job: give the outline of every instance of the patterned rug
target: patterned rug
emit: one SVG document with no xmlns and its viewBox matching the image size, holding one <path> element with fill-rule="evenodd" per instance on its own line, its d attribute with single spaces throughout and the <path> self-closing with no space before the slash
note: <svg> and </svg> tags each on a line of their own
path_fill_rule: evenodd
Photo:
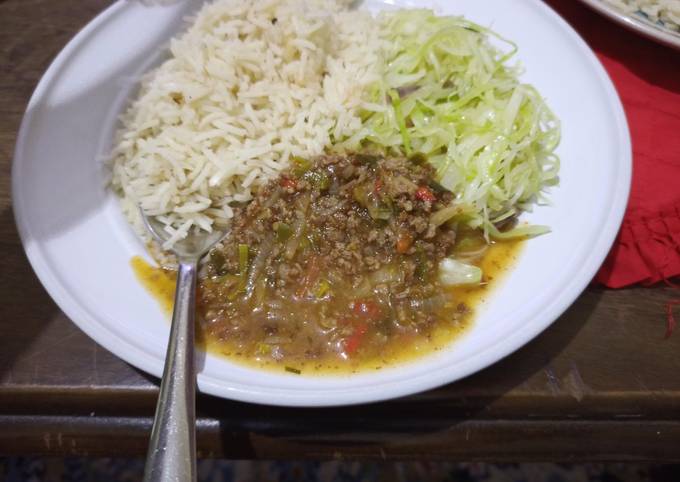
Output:
<svg viewBox="0 0 680 482">
<path fill-rule="evenodd" d="M 199 462 L 199 482 L 458 482 L 663 482 L 680 480 L 680 467 L 619 464 L 593 464 L 571 465 L 545 464 L 474 464 L 405 462 L 387 463 L 331 462 L 276 462 L 220 461 L 205 460 Z M 141 482 L 144 463 L 143 459 L 73 458 L 65 459 L 19 457 L 15 458 L 0 458 L 0 482 Z"/>
</svg>

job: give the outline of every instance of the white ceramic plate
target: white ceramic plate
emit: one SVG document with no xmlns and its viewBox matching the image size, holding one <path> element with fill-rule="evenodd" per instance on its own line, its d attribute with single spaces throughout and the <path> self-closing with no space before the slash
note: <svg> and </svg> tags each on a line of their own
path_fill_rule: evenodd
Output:
<svg viewBox="0 0 680 482">
<path fill-rule="evenodd" d="M 563 141 L 558 151 L 563 161 L 560 186 L 551 191 L 552 206 L 541 207 L 524 219 L 552 226 L 553 233 L 530 241 L 515 269 L 478 314 L 474 327 L 449 349 L 407 365 L 355 376 L 311 377 L 256 371 L 207 355 L 197 381 L 201 391 L 227 398 L 275 405 L 318 406 L 368 402 L 410 394 L 454 381 L 488 366 L 521 347 L 552 323 L 577 297 L 593 277 L 609 249 L 622 219 L 631 180 L 631 146 L 624 112 L 610 80 L 588 47 L 562 19 L 538 0 L 459 0 L 440 4 L 440 13 L 462 14 L 517 42 L 526 73 L 525 80 L 536 85 L 563 123 Z M 195 8 L 197 2 L 184 2 L 165 7 L 146 7 L 136 2 L 119 1 L 96 18 L 67 45 L 47 71 L 31 99 L 18 138 L 13 169 L 13 193 L 16 218 L 27 255 L 42 283 L 66 314 L 93 339 L 129 363 L 160 377 L 170 324 L 158 306 L 136 280 L 129 264 L 131 257 L 144 254 L 143 246 L 128 227 L 112 194 L 106 190 L 103 158 L 111 145 L 117 117 L 134 91 L 134 80 L 162 57 L 161 49 L 182 26 L 181 18 Z M 371 0 L 364 8 L 384 8 L 399 5 L 433 5 L 429 2 L 389 2 L 390 6 Z"/>
<path fill-rule="evenodd" d="M 603 0 L 581 0 L 581 1 L 610 19 L 641 35 L 673 48 L 680 50 L 680 32 L 672 29 L 661 22 L 655 22 L 651 20 L 642 11 L 632 12 L 626 12 L 610 4 Z"/>
</svg>

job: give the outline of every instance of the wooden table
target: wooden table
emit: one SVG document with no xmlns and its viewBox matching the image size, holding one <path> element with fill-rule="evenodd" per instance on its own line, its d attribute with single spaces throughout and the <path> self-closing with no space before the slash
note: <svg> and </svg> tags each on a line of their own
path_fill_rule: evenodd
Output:
<svg viewBox="0 0 680 482">
<path fill-rule="evenodd" d="M 510 357 L 463 381 L 412 397 L 379 404 L 335 409 L 284 409 L 229 402 L 206 396 L 198 397 L 198 447 L 201 455 L 237 458 L 333 458 L 507 460 L 680 460 L 680 332 L 666 340 L 664 303 L 678 293 L 668 287 L 609 290 L 590 287 L 565 314 L 543 334 Z M 70 322 L 48 296 L 29 266 L 16 231 L 10 199 L 10 167 L 15 136 L 29 96 L 49 62 L 77 30 L 108 4 L 109 0 L 1 0 L 0 13 L 0 250 L 0 454 L 144 455 L 158 389 L 158 381 L 126 364 L 94 343 Z"/>
</svg>

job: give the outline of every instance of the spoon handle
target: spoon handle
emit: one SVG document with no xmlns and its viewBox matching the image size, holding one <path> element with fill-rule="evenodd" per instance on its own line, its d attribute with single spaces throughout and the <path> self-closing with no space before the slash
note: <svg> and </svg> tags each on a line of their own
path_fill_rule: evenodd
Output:
<svg viewBox="0 0 680 482">
<path fill-rule="evenodd" d="M 145 468 L 144 482 L 196 481 L 195 416 L 195 396 L 196 380 L 194 356 L 194 314 L 197 271 L 197 259 L 181 259 L 179 266 L 172 323 L 165 364 Z"/>
</svg>

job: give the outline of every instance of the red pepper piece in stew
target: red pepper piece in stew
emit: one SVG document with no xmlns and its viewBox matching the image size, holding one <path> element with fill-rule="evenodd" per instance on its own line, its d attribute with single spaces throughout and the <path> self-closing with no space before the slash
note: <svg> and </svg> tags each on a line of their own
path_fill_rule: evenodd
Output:
<svg viewBox="0 0 680 482">
<path fill-rule="evenodd" d="M 348 355 L 352 355 L 357 351 L 361 344 L 368 330 L 368 324 L 362 321 L 360 321 L 355 324 L 354 332 L 345 340 L 345 351 Z"/>
<path fill-rule="evenodd" d="M 418 189 L 415 194 L 416 198 L 422 201 L 433 202 L 436 200 L 436 196 L 434 194 L 429 188 L 423 186 L 419 188 Z"/>
<path fill-rule="evenodd" d="M 397 253 L 402 254 L 407 254 L 413 243 L 413 239 L 409 233 L 403 232 L 405 233 L 400 233 L 396 243 L 396 249 Z"/>
<path fill-rule="evenodd" d="M 295 179 L 287 177 L 282 177 L 279 182 L 280 186 L 286 189 L 293 189 L 293 190 L 297 188 L 297 182 Z"/>
</svg>

